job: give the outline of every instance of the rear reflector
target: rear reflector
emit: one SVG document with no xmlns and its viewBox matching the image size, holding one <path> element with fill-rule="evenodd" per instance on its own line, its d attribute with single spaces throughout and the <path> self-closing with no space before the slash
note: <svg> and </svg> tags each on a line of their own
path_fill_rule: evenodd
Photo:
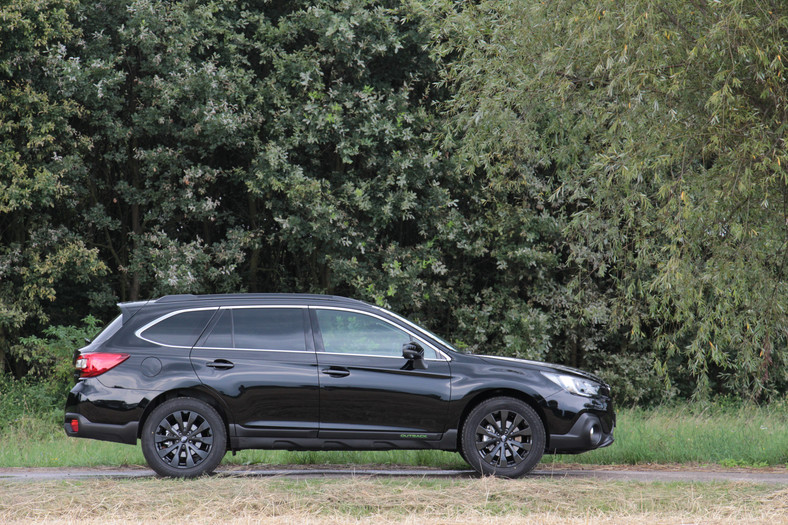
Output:
<svg viewBox="0 0 788 525">
<path fill-rule="evenodd" d="M 100 353 L 89 353 L 87 354 L 80 354 L 77 358 L 75 364 L 76 369 L 80 370 L 80 377 L 84 378 L 89 377 L 94 377 L 104 373 L 130 358 L 128 354 Z"/>
<path fill-rule="evenodd" d="M 79 424 L 77 419 L 72 419 L 70 422 L 70 424 L 71 428 L 74 433 L 78 433 L 79 429 Z"/>
</svg>

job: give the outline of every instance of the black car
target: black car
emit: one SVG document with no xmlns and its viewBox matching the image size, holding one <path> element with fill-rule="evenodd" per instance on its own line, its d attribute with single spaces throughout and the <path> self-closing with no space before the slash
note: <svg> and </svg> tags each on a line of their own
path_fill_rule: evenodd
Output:
<svg viewBox="0 0 788 525">
<path fill-rule="evenodd" d="M 213 471 L 228 450 L 252 449 L 327 450 L 437 449 L 458 452 L 480 473 L 516 478 L 532 470 L 544 452 L 578 453 L 612 444 L 615 419 L 609 387 L 596 376 L 572 368 L 512 358 L 463 354 L 434 334 L 389 311 L 355 300 L 332 296 L 295 294 L 171 295 L 156 300 L 119 304 L 121 314 L 92 342 L 75 354 L 79 380 L 67 397 L 64 431 L 70 436 L 141 445 L 146 461 L 159 475 L 189 477 Z"/>
</svg>

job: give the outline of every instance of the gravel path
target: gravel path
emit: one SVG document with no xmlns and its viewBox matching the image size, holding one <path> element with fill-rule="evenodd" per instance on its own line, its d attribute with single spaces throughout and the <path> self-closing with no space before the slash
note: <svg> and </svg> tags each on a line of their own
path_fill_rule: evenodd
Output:
<svg viewBox="0 0 788 525">
<path fill-rule="evenodd" d="M 658 482 L 740 482 L 764 484 L 788 484 L 788 469 L 749 470 L 745 469 L 726 470 L 715 468 L 647 468 L 640 470 L 635 467 L 616 468 L 608 466 L 604 468 L 556 468 L 535 470 L 530 476 L 538 478 L 596 479 L 614 481 Z M 390 477 L 468 478 L 477 476 L 472 470 L 451 470 L 393 467 L 383 468 L 332 466 L 303 466 L 295 468 L 278 468 L 270 466 L 251 466 L 247 467 L 229 466 L 218 469 L 216 475 L 226 477 L 297 477 L 302 478 L 367 476 Z M 156 474 L 151 470 L 139 467 L 113 468 L 0 468 L 0 481 L 30 481 L 49 480 L 153 478 Z"/>
</svg>

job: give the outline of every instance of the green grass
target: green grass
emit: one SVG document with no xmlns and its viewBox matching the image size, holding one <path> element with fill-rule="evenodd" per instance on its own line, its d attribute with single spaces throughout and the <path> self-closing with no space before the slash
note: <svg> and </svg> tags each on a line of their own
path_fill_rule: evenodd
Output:
<svg viewBox="0 0 788 525">
<path fill-rule="evenodd" d="M 637 409 L 619 410 L 618 425 L 615 431 L 616 442 L 610 447 L 572 456 L 556 456 L 555 461 L 597 464 L 688 463 L 711 463 L 726 466 L 772 466 L 788 464 L 788 406 L 783 402 L 768 406 L 756 406 L 748 405 L 736 407 L 688 404 L 681 407 L 664 407 L 647 410 Z M 544 461 L 551 461 L 552 457 L 546 457 Z"/>
<path fill-rule="evenodd" d="M 752 406 L 730 407 L 718 405 L 691 405 L 650 409 L 619 409 L 615 443 L 608 448 L 577 455 L 545 456 L 543 462 L 574 462 L 592 464 L 684 463 L 717 464 L 724 466 L 782 466 L 788 464 L 788 405 L 782 403 L 764 407 Z M 52 413 L 45 418 L 19 417 L 0 431 L 0 467 L 35 467 L 144 465 L 144 460 L 139 447 L 66 437 L 59 423 L 60 413 Z M 412 465 L 451 468 L 468 468 L 458 454 L 435 451 L 331 452 L 243 451 L 234 456 L 227 453 L 224 464 L 299 464 Z"/>
</svg>

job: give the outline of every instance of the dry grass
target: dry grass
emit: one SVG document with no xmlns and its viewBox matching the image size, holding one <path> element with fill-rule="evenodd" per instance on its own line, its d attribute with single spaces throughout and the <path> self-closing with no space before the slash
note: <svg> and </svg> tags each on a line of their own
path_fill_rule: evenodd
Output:
<svg viewBox="0 0 788 525">
<path fill-rule="evenodd" d="M 227 478 L 214 477 L 187 481 L 158 479 L 27 482 L 0 482 L 0 523 L 161 523 L 208 522 L 251 523 L 412 523 L 416 524 L 449 523 L 499 524 L 630 523 L 788 523 L 788 490 L 749 484 L 714 484 L 614 483 L 596 480 L 541 480 L 459 479 L 455 480 L 352 478 L 335 479 Z"/>
</svg>

